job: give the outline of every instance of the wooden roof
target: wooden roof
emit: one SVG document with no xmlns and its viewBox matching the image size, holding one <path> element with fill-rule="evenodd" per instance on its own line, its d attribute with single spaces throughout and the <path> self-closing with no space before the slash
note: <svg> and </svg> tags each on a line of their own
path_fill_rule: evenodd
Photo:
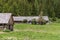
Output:
<svg viewBox="0 0 60 40">
<path fill-rule="evenodd" d="M 41 17 L 37 16 L 15 16 L 13 17 L 14 21 L 24 21 L 22 20 L 27 19 L 27 21 L 32 21 L 30 20 L 35 19 L 37 20 Z M 43 16 L 42 18 L 47 21 L 49 21 L 48 16 Z"/>
<path fill-rule="evenodd" d="M 0 24 L 7 24 L 8 23 L 10 18 L 12 14 L 10 13 L 0 13 Z"/>
</svg>

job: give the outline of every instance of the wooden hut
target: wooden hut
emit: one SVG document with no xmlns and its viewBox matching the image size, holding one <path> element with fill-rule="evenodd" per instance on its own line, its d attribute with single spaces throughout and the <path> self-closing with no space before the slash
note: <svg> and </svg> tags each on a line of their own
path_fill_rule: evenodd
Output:
<svg viewBox="0 0 60 40">
<path fill-rule="evenodd" d="M 20 22 L 24 21 L 25 18 L 28 22 L 34 20 L 32 19 L 36 19 L 36 21 L 41 17 L 38 16 L 14 16 L 13 18 L 15 23 L 22 23 Z M 48 16 L 44 16 L 42 17 L 45 21 L 49 21 L 49 20 Z"/>
<path fill-rule="evenodd" d="M 14 22 L 13 21 L 13 17 L 11 13 L 0 13 L 0 30 L 8 29 L 12 31 L 13 31 L 13 26 Z"/>
</svg>

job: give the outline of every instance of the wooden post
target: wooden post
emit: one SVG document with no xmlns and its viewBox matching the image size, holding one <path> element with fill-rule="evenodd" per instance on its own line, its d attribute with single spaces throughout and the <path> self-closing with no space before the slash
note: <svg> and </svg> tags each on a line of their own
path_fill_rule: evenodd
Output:
<svg viewBox="0 0 60 40">
<path fill-rule="evenodd" d="M 12 31 L 13 31 L 13 25 L 9 25 L 9 30 Z"/>
</svg>

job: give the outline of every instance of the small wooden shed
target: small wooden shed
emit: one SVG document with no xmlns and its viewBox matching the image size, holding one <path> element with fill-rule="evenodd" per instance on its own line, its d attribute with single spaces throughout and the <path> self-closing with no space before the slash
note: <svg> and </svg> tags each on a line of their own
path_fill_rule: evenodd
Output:
<svg viewBox="0 0 60 40">
<path fill-rule="evenodd" d="M 33 20 L 34 19 L 38 20 L 40 17 L 38 16 L 13 16 L 14 22 L 17 23 L 21 23 L 25 18 L 28 22 Z M 49 20 L 48 16 L 44 16 L 42 17 L 45 21 L 49 21 Z"/>
<path fill-rule="evenodd" d="M 10 13 L 0 13 L 0 30 L 8 29 L 12 31 L 13 31 L 13 27 L 14 23 L 12 14 Z"/>
</svg>

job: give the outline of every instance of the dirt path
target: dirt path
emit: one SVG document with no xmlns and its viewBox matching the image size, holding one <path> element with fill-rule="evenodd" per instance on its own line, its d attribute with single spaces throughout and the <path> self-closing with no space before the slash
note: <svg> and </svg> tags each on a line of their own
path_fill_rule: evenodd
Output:
<svg viewBox="0 0 60 40">
<path fill-rule="evenodd" d="M 21 30 L 15 29 L 13 30 L 19 32 L 23 31 L 27 31 L 38 32 L 47 32 L 43 30 L 39 30 L 27 29 Z"/>
<path fill-rule="evenodd" d="M 0 34 L 4 34 L 4 32 L 0 32 Z"/>
</svg>

